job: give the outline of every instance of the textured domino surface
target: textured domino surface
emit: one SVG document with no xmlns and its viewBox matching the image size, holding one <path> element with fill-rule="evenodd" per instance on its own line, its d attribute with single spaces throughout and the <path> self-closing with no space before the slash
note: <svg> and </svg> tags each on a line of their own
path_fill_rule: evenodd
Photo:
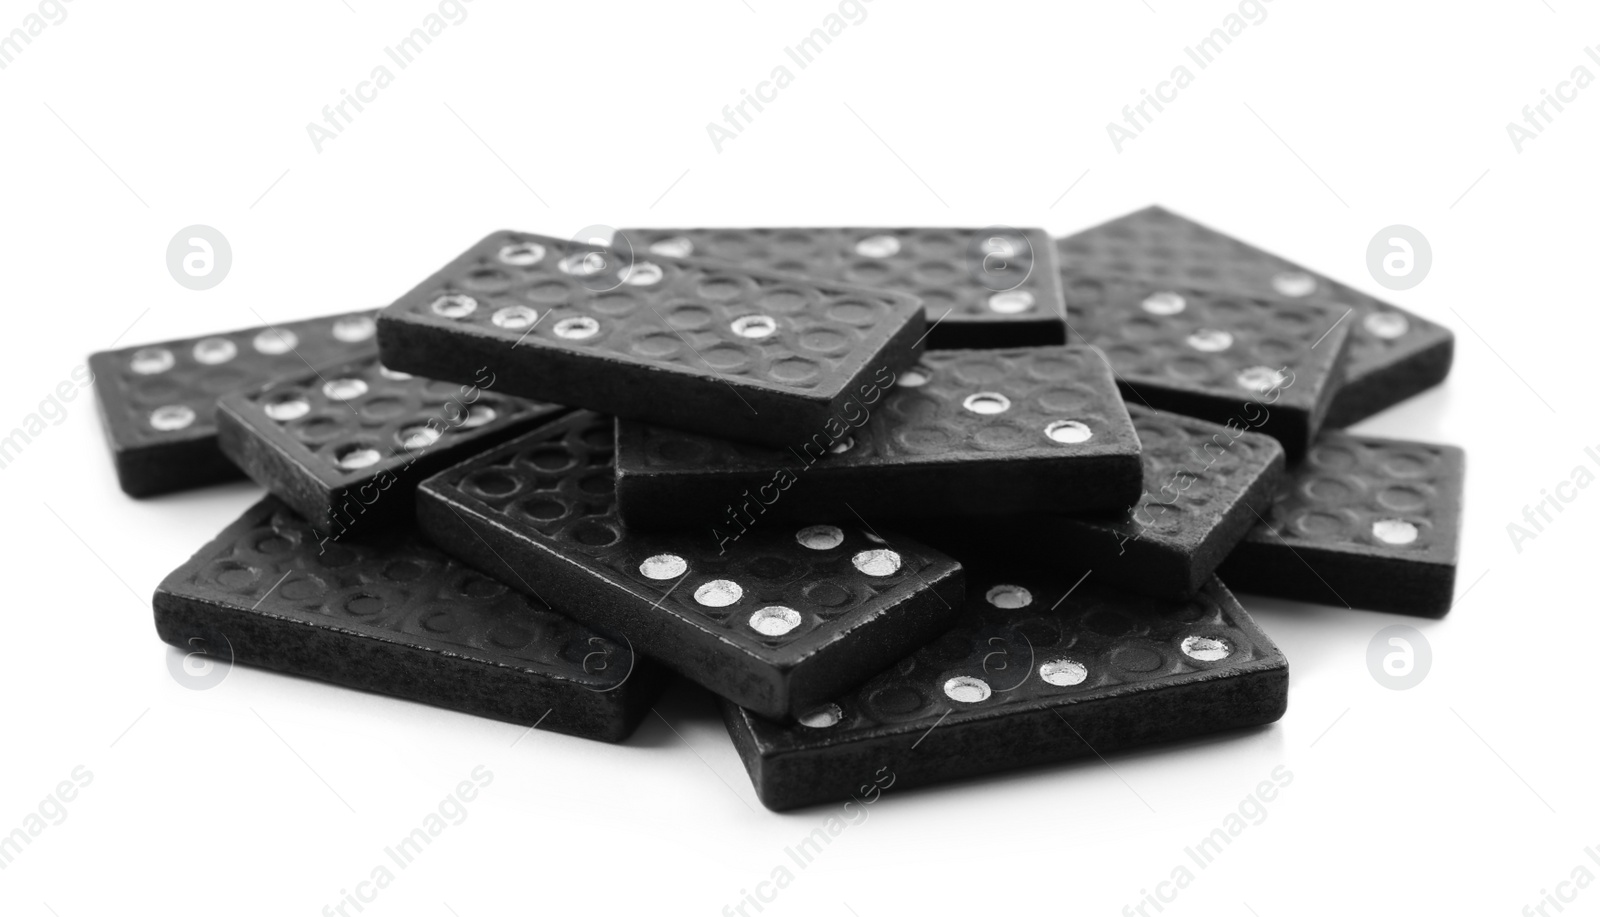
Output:
<svg viewBox="0 0 1600 917">
<path fill-rule="evenodd" d="M 805 713 L 799 724 L 779 725 L 726 702 L 722 707 L 733 739 L 764 805 L 779 810 L 995 772 L 1275 721 L 1286 710 L 1288 675 L 1286 659 L 1215 578 L 1194 598 L 1178 601 L 1136 597 L 1049 573 L 994 572 L 981 566 L 970 570 L 966 612 L 951 630 L 849 694 Z"/>
<path fill-rule="evenodd" d="M 379 539 L 345 541 L 319 549 L 313 529 L 276 499 L 268 496 L 161 582 L 153 601 L 156 629 L 163 640 L 188 652 L 203 646 L 208 655 L 520 724 L 606 741 L 624 740 L 658 695 L 664 673 L 623 644 L 608 639 L 423 544 L 408 526 L 393 527 Z"/>
<path fill-rule="evenodd" d="M 1176 288 L 1133 277 L 1068 276 L 1065 280 L 1070 328 L 1088 342 L 1103 349 L 1129 401 L 1221 423 L 1247 424 L 1281 441 L 1291 459 L 1303 454 L 1323 422 L 1323 417 L 1338 386 L 1350 328 L 1342 310 L 1332 306 L 1244 296 L 1190 287 Z"/>
<path fill-rule="evenodd" d="M 1231 550 L 1264 518 L 1284 478 L 1284 454 L 1279 442 L 1241 425 L 1225 426 L 1132 405 L 1128 409 L 1141 443 L 1144 488 L 1136 506 L 1124 512 L 1099 516 L 1023 515 L 1001 520 L 963 520 L 960 524 L 936 523 L 938 529 L 913 529 L 916 535 L 959 558 L 982 557 L 1002 542 L 1034 566 L 1143 594 L 1180 600 L 1199 592 Z"/>
<path fill-rule="evenodd" d="M 366 311 L 94 353 L 89 357 L 100 414 L 121 488 L 131 496 L 146 496 L 192 488 L 240 477 L 242 473 L 218 449 L 214 410 L 218 397 L 323 363 L 375 353 L 373 312 Z"/>
<path fill-rule="evenodd" d="M 487 237 L 386 309 L 378 320 L 384 362 L 393 369 L 466 384 L 487 368 L 497 376 L 502 393 L 778 446 L 805 441 L 841 412 L 841 406 L 881 371 L 896 372 L 914 363 L 924 331 L 921 304 L 915 297 L 713 263 L 658 257 L 632 259 L 547 237 L 500 231 Z"/>
<path fill-rule="evenodd" d="M 413 514 L 415 485 L 423 478 L 472 454 L 555 417 L 566 409 L 508 397 L 492 391 L 495 380 L 488 372 L 467 386 L 427 379 L 389 370 L 373 356 L 284 377 L 248 391 L 233 393 L 219 400 L 217 417 L 222 451 L 240 468 L 324 532 L 338 537 L 382 524 L 408 520 Z"/>
<path fill-rule="evenodd" d="M 1451 608 L 1457 563 L 1465 458 L 1459 447 L 1367 437 L 1331 431 L 1323 434 L 1305 459 L 1289 476 L 1269 513 L 1224 562 L 1220 573 L 1239 590 L 1325 604 L 1427 616 L 1443 615 Z"/>
<path fill-rule="evenodd" d="M 930 331 L 926 345 L 933 349 L 1038 346 L 1067 343 L 1061 292 L 1055 266 L 1055 245 L 1042 229 L 980 228 L 823 228 L 623 229 L 614 245 L 640 253 L 698 257 L 815 278 L 907 292 L 923 300 Z"/>
<path fill-rule="evenodd" d="M 1342 385 L 1328 411 L 1326 426 L 1342 428 L 1444 381 L 1453 360 L 1453 334 L 1445 327 L 1159 207 L 1148 207 L 1057 241 L 1062 270 L 1083 274 L 1133 275 L 1177 284 L 1228 290 L 1251 296 L 1304 299 L 1350 309 L 1351 342 Z"/>
<path fill-rule="evenodd" d="M 751 531 L 720 549 L 710 534 L 692 530 L 657 535 L 629 532 L 615 512 L 613 419 L 579 411 L 425 481 L 419 490 L 418 519 L 434 543 L 513 586 L 537 587 L 538 593 L 591 625 L 630 640 L 634 649 L 666 664 L 713 691 L 772 717 L 785 717 L 854 686 L 942 630 L 961 607 L 960 566 L 944 556 L 885 533 L 886 543 L 857 528 L 785 526 Z"/>
<path fill-rule="evenodd" d="M 767 449 L 631 421 L 618 421 L 616 468 L 619 509 L 627 524 L 643 529 L 707 524 L 729 534 L 781 520 L 857 522 L 923 516 L 1008 515 L 1030 511 L 1063 513 L 1128 508 L 1141 491 L 1139 441 L 1106 363 L 1088 347 L 1058 346 L 1026 349 L 937 351 L 926 353 L 918 364 L 848 409 L 845 420 L 795 449 Z"/>
</svg>

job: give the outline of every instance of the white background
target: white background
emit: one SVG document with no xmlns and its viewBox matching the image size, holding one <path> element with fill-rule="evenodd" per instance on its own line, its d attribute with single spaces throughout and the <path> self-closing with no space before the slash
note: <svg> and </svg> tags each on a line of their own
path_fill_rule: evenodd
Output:
<svg viewBox="0 0 1600 917">
<path fill-rule="evenodd" d="M 765 907 L 767 914 L 1122 913 L 1280 764 L 1294 780 L 1253 825 L 1167 907 L 1168 914 L 1516 913 L 1567 878 L 1599 839 L 1592 753 L 1597 488 L 1586 490 L 1538 537 L 1515 548 L 1505 528 L 1600 445 L 1595 423 L 1595 160 L 1600 88 L 1588 87 L 1519 154 L 1504 127 L 1582 63 L 1600 17 L 1574 0 L 1466 4 L 1277 0 L 1135 140 L 1118 153 L 1104 128 L 1237 6 L 1228 2 L 934 4 L 877 0 L 803 72 L 782 53 L 837 9 L 831 2 L 534 4 L 477 0 L 319 154 L 305 131 L 437 5 L 423 0 L 290 0 L 272 4 L 75 2 L 0 73 L 6 328 L 0 430 L 16 425 L 92 351 L 130 344 L 384 304 L 490 229 L 509 227 L 566 236 L 589 224 L 1040 224 L 1059 236 L 1155 201 L 1372 291 L 1365 248 L 1380 227 L 1408 223 L 1432 241 L 1432 274 L 1392 300 L 1456 331 L 1456 368 L 1447 384 L 1361 425 L 1359 431 L 1462 444 L 1470 457 L 1456 611 L 1438 623 L 1247 597 L 1247 605 L 1292 660 L 1290 712 L 1270 729 L 886 796 Z M 258 497 L 244 483 L 136 502 L 118 492 L 89 397 L 0 472 L 5 507 L 7 660 L 1 671 L 0 833 L 12 829 L 79 764 L 95 775 L 67 812 L 0 874 L 0 911 L 66 917 L 132 910 L 314 915 L 340 899 L 476 765 L 495 775 L 468 812 L 367 908 L 369 914 L 723 913 L 836 808 L 777 815 L 761 808 L 707 695 L 678 687 L 621 747 L 521 728 L 241 667 L 207 692 L 180 686 L 152 626 L 148 599 L 157 581 Z M 169 238 L 195 222 L 217 227 L 232 242 L 232 272 L 209 292 L 180 288 L 164 265 Z M 1434 650 L 1431 674 L 1409 692 L 1378 685 L 1364 659 L 1373 634 L 1396 621 L 1420 627 Z M 781 63 L 796 77 L 738 138 L 715 151 L 704 126 Z M 4 0 L 0 30 L 15 28 L 38 4 Z M 1600 887 L 1588 887 L 1575 907 L 1600 909 Z"/>
</svg>

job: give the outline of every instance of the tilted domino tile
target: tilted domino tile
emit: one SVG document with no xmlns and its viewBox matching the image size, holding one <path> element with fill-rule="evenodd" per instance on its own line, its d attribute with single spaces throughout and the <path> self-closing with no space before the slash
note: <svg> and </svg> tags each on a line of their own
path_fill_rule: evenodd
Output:
<svg viewBox="0 0 1600 917">
<path fill-rule="evenodd" d="M 493 392 L 494 374 L 485 372 L 471 386 L 431 380 L 389 370 L 374 357 L 313 369 L 221 398 L 217 416 L 221 450 L 239 467 L 327 535 L 337 537 L 413 517 L 415 486 L 426 476 L 559 415 L 566 408 L 529 402 Z"/>
<path fill-rule="evenodd" d="M 1070 512 L 1128 508 L 1141 492 L 1139 441 L 1106 362 L 1088 347 L 1057 346 L 1025 349 L 928 352 L 915 368 L 885 380 L 884 391 L 874 390 L 835 427 L 789 450 L 746 445 L 633 421 L 618 421 L 617 491 L 620 514 L 628 524 L 642 529 L 706 525 L 729 537 L 782 520 L 848 521 L 934 516 L 1005 515 L 1031 511 Z"/>
<path fill-rule="evenodd" d="M 1252 530 L 1222 565 L 1221 574 L 1240 591 L 1340 606 L 1436 617 L 1450 611 L 1456 573 L 1466 454 L 1457 447 L 1353 435 L 1330 431 L 1320 437 L 1303 463 L 1292 470 L 1265 519 Z"/>
<path fill-rule="evenodd" d="M 722 551 L 708 534 L 693 531 L 656 535 L 629 532 L 615 513 L 612 418 L 580 411 L 431 478 L 419 490 L 418 521 L 435 544 L 514 587 L 531 589 L 595 627 L 628 639 L 635 650 L 660 661 L 715 692 L 773 717 L 790 716 L 855 685 L 944 629 L 962 605 L 961 567 L 943 555 L 886 534 L 886 543 L 859 529 L 792 525 L 751 531 Z"/>
<path fill-rule="evenodd" d="M 319 546 L 317 533 L 279 501 L 269 496 L 253 507 L 160 583 L 153 600 L 156 629 L 162 640 L 185 650 L 456 710 L 578 736 L 613 741 L 626 739 L 658 694 L 666 673 L 621 643 L 608 639 L 421 543 L 411 526 L 393 526 L 381 536 Z"/>
<path fill-rule="evenodd" d="M 778 446 L 804 442 L 840 413 L 841 407 L 882 370 L 899 371 L 914 362 L 924 330 L 921 306 L 915 297 L 698 261 L 663 258 L 625 260 L 610 251 L 533 235 L 500 231 L 487 237 L 385 310 L 378 319 L 382 357 L 391 368 L 437 379 L 468 383 L 486 367 L 497 376 L 502 393 Z"/>
<path fill-rule="evenodd" d="M 1180 599 L 1198 593 L 1227 555 L 1263 519 L 1284 478 L 1284 452 L 1277 440 L 1249 430 L 1245 424 L 1225 426 L 1133 405 L 1128 410 L 1142 446 L 1144 492 L 1134 508 L 1117 514 L 1068 516 L 1029 514 L 999 520 L 969 519 L 911 527 L 915 535 L 960 559 L 985 556 L 995 544 L 1007 543 L 1016 556 L 1062 575 L 1081 576 L 1141 594 Z"/>
<path fill-rule="evenodd" d="M 1338 387 L 1349 330 L 1343 311 L 1332 306 L 1254 297 L 1162 284 L 1131 277 L 1069 277 L 1065 279 L 1070 327 L 1106 354 L 1125 396 L 1132 402 L 1225 424 L 1248 425 L 1281 441 L 1291 459 L 1302 455 L 1321 426 L 1329 403 Z"/>
<path fill-rule="evenodd" d="M 372 310 L 94 353 L 89 360 L 102 421 L 122 491 L 135 497 L 189 489 L 244 476 L 218 449 L 214 413 L 217 398 L 317 364 L 376 353 Z"/>
<path fill-rule="evenodd" d="M 1398 307 L 1164 209 L 1151 206 L 1057 241 L 1061 268 L 1079 274 L 1104 273 L 1142 276 L 1180 284 L 1227 290 L 1249 295 L 1303 299 L 1355 310 L 1347 321 L 1352 325 L 1350 349 L 1344 371 L 1344 380 L 1327 413 L 1326 426 L 1345 427 L 1444 381 L 1452 364 L 1454 337 L 1448 329 Z"/>
<path fill-rule="evenodd" d="M 1053 243 L 1043 229 L 980 228 L 829 228 L 623 229 L 612 245 L 644 257 L 689 255 L 805 276 L 911 293 L 922 299 L 930 329 L 926 346 L 934 349 L 1039 346 L 1067 343 Z"/>
<path fill-rule="evenodd" d="M 797 725 L 778 724 L 724 701 L 722 713 L 762 803 L 776 810 L 879 794 L 939 782 L 1273 722 L 1287 709 L 1288 666 L 1281 653 L 1216 578 L 1193 598 L 1175 601 L 1135 596 L 1042 570 L 979 566 L 970 571 L 967 610 L 949 631 L 849 694 L 806 712 Z"/>
</svg>

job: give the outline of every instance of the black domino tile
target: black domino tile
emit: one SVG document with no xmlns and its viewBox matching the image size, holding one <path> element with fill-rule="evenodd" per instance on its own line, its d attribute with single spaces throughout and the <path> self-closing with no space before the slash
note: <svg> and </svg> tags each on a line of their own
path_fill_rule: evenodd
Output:
<svg viewBox="0 0 1600 917">
<path fill-rule="evenodd" d="M 1450 330 L 1406 310 L 1159 207 L 1148 207 L 1056 241 L 1062 270 L 1082 274 L 1117 274 L 1144 277 L 1163 282 L 1232 291 L 1249 296 L 1302 299 L 1351 310 L 1351 345 L 1340 386 L 1324 420 L 1328 427 L 1343 428 L 1441 383 L 1447 376 L 1453 360 L 1454 337 Z"/>
<path fill-rule="evenodd" d="M 307 370 L 219 400 L 217 418 L 222 451 L 238 466 L 329 537 L 342 537 L 378 526 L 407 521 L 413 516 L 415 486 L 424 478 L 476 452 L 556 417 L 566 410 L 495 393 L 493 373 L 485 372 L 469 385 L 427 379 L 391 370 L 371 356 L 359 360 Z"/>
<path fill-rule="evenodd" d="M 153 601 L 156 628 L 161 639 L 188 652 L 202 651 L 214 659 L 251 665 L 556 732 L 609 741 L 626 739 L 658 695 L 665 673 L 619 641 L 611 640 L 449 557 L 419 540 L 411 526 L 394 526 L 379 536 L 323 545 L 308 523 L 273 497 L 264 498 L 160 583 Z"/>
<path fill-rule="evenodd" d="M 378 318 L 382 358 L 391 369 L 467 384 L 487 368 L 504 394 L 595 410 L 699 432 L 779 446 L 806 440 L 840 415 L 843 405 L 881 371 L 898 371 L 914 363 L 925 329 L 920 302 L 913 296 L 708 262 L 661 257 L 625 259 L 614 252 L 535 235 L 499 231 L 483 239 L 386 309 Z"/>
<path fill-rule="evenodd" d="M 1343 310 L 1330 305 L 1256 297 L 1156 282 L 1134 277 L 1067 276 L 1065 283 L 1070 327 L 1087 342 L 1103 349 L 1129 402 L 1227 424 L 1246 424 L 1281 441 L 1291 459 L 1301 456 L 1321 427 L 1327 408 L 1339 387 L 1350 327 Z"/>
<path fill-rule="evenodd" d="M 687 255 L 815 278 L 908 292 L 923 300 L 929 330 L 927 344 L 930 349 L 1023 347 L 1064 344 L 1068 341 L 1052 240 L 1041 228 L 988 227 L 984 228 L 917 227 L 913 228 L 771 228 L 623 229 L 613 244 L 640 257 Z"/>
<path fill-rule="evenodd" d="M 1241 424 L 1225 426 L 1133 405 L 1128 409 L 1142 445 L 1143 490 L 1135 507 L 1118 513 L 1070 516 L 1036 513 L 1000 519 L 939 520 L 911 528 L 915 535 L 964 561 L 970 557 L 981 558 L 1000 544 L 1037 566 L 1146 595 L 1182 599 L 1199 591 L 1229 554 L 1264 517 L 1284 479 L 1284 451 L 1278 442 Z"/>
<path fill-rule="evenodd" d="M 1127 509 L 1142 491 L 1139 441 L 1106 363 L 1088 347 L 1054 346 L 1041 348 L 928 352 L 913 369 L 885 377 L 851 405 L 839 424 L 785 450 L 760 447 L 632 421 L 617 422 L 617 502 L 623 519 L 638 530 L 707 525 L 729 535 L 786 521 L 858 521 L 903 518 Z"/>
<path fill-rule="evenodd" d="M 1221 575 L 1240 591 L 1332 605 L 1425 616 L 1441 616 L 1450 610 L 1456 576 L 1466 454 L 1458 447 L 1378 438 L 1330 431 L 1321 436 L 1303 463 L 1292 470 L 1267 514 L 1222 564 Z"/>
<path fill-rule="evenodd" d="M 797 724 L 779 724 L 725 701 L 722 712 L 761 801 L 774 811 L 851 798 L 864 804 L 914 787 L 1274 722 L 1287 710 L 1288 666 L 1282 654 L 1217 579 L 1186 601 L 1142 598 L 1032 567 L 1029 572 L 979 565 L 970 569 L 966 612 L 949 631 L 846 695 L 807 711 Z"/>
<path fill-rule="evenodd" d="M 706 532 L 634 533 L 617 516 L 613 475 L 613 419 L 589 412 L 576 412 L 424 481 L 418 492 L 418 522 L 435 544 L 514 587 L 531 589 L 588 624 L 630 640 L 633 647 L 719 694 L 773 717 L 786 717 L 853 686 L 941 631 L 961 607 L 961 569 L 954 561 L 908 540 L 864 526 L 775 526 L 751 531 L 722 546 Z"/>
<path fill-rule="evenodd" d="M 121 489 L 131 496 L 142 497 L 189 489 L 239 478 L 243 474 L 219 449 L 214 414 L 217 398 L 317 364 L 375 354 L 374 312 L 364 311 L 94 353 L 89 359 L 102 422 Z"/>
</svg>

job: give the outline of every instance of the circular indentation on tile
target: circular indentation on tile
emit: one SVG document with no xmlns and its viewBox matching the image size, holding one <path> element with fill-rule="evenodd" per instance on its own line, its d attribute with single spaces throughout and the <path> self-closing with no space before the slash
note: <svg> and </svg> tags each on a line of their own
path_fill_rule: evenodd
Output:
<svg viewBox="0 0 1600 917">
<path fill-rule="evenodd" d="M 882 577 L 893 575 L 900 570 L 902 563 L 901 555 L 889 548 L 878 548 L 859 552 L 852 557 L 852 565 L 861 572 L 869 576 Z"/>
<path fill-rule="evenodd" d="M 1003 394 L 995 392 L 980 392 L 967 396 L 962 403 L 964 408 L 968 411 L 982 415 L 992 415 L 1006 412 L 1011 406 L 1010 399 Z"/>
<path fill-rule="evenodd" d="M 297 577 L 292 577 L 281 584 L 277 591 L 278 595 L 290 601 L 299 602 L 314 600 L 326 593 L 328 588 L 327 584 L 317 577 L 308 575 Z"/>
<path fill-rule="evenodd" d="M 827 450 L 829 454 L 839 455 L 847 452 L 854 448 L 856 442 L 853 436 L 847 436 L 835 443 Z"/>
<path fill-rule="evenodd" d="M 1361 320 L 1361 326 L 1366 329 L 1373 337 L 1381 338 L 1388 341 L 1404 336 L 1406 332 L 1411 330 L 1411 323 L 1407 321 L 1405 316 L 1397 312 L 1369 312 L 1365 318 Z"/>
<path fill-rule="evenodd" d="M 486 404 L 480 404 L 469 407 L 465 415 L 459 423 L 463 429 L 476 429 L 494 421 L 498 416 L 496 409 Z"/>
<path fill-rule="evenodd" d="M 804 726 L 815 729 L 823 729 L 835 726 L 843 720 L 843 712 L 837 704 L 829 703 L 802 714 L 799 718 L 799 723 Z"/>
<path fill-rule="evenodd" d="M 1079 685 L 1087 679 L 1088 671 L 1084 665 L 1074 660 L 1064 658 L 1047 661 L 1040 665 L 1039 674 L 1042 680 L 1054 686 L 1067 687 Z"/>
<path fill-rule="evenodd" d="M 740 297 L 745 291 L 747 287 L 747 281 L 729 276 L 712 276 L 704 279 L 700 282 L 698 289 L 700 296 L 708 300 L 722 302 L 732 301 Z"/>
<path fill-rule="evenodd" d="M 832 525 L 816 525 L 803 528 L 796 534 L 796 540 L 802 546 L 812 550 L 829 550 L 842 544 L 844 535 L 841 529 Z"/>
<path fill-rule="evenodd" d="M 823 328 L 808 330 L 799 337 L 799 345 L 808 350 L 821 353 L 838 353 L 844 351 L 850 344 L 849 338 L 839 331 Z"/>
<path fill-rule="evenodd" d="M 1236 379 L 1239 385 L 1247 390 L 1258 393 L 1265 393 L 1281 386 L 1287 381 L 1284 373 L 1271 367 L 1258 365 L 1246 368 L 1238 373 Z"/>
<path fill-rule="evenodd" d="M 1427 496 L 1418 488 L 1406 485 L 1395 485 L 1386 488 L 1379 493 L 1377 498 L 1380 505 L 1392 511 L 1404 513 L 1414 513 L 1423 510 L 1427 504 Z"/>
<path fill-rule="evenodd" d="M 645 577 L 655 580 L 665 580 L 677 578 L 685 573 L 688 568 L 686 560 L 680 556 L 673 554 L 658 554 L 647 558 L 639 565 L 639 572 Z"/>
<path fill-rule="evenodd" d="M 754 630 L 766 636 L 774 637 L 785 635 L 800 625 L 802 618 L 797 610 L 784 606 L 773 605 L 757 609 L 749 618 L 749 626 Z"/>
<path fill-rule="evenodd" d="M 192 355 L 197 362 L 206 365 L 218 365 L 233 359 L 237 354 L 237 347 L 232 340 L 221 337 L 209 337 L 196 342 L 192 350 Z"/>
<path fill-rule="evenodd" d="M 703 351 L 700 355 L 706 364 L 720 371 L 727 372 L 741 372 L 749 367 L 750 359 L 747 353 L 737 345 L 716 345 Z"/>
<path fill-rule="evenodd" d="M 856 254 L 862 257 L 878 259 L 891 257 L 899 253 L 901 249 L 901 243 L 897 237 L 887 234 L 882 234 L 865 237 L 859 240 L 854 247 Z"/>
<path fill-rule="evenodd" d="M 263 413 L 270 419 L 280 422 L 285 422 L 298 419 L 309 413 L 311 409 L 310 404 L 306 398 L 296 392 L 295 394 L 280 396 L 262 405 Z"/>
<path fill-rule="evenodd" d="M 1303 298 L 1315 292 L 1317 285 L 1316 279 L 1304 271 L 1285 271 L 1277 274 L 1272 278 L 1271 283 L 1274 290 L 1280 295 L 1291 298 Z"/>
<path fill-rule="evenodd" d="M 1149 314 L 1163 316 L 1170 316 L 1183 312 L 1187 304 L 1185 298 L 1176 292 L 1168 291 L 1160 291 L 1148 295 L 1141 303 L 1142 309 Z"/>
<path fill-rule="evenodd" d="M 257 352 L 268 355 L 280 355 L 292 351 L 298 344 L 298 337 L 292 330 L 268 328 L 257 333 L 252 340 L 252 346 Z"/>
<path fill-rule="evenodd" d="M 992 690 L 985 680 L 971 676 L 956 676 L 945 681 L 943 688 L 945 695 L 958 703 L 973 704 L 980 703 L 989 699 L 992 695 Z"/>
<path fill-rule="evenodd" d="M 463 484 L 468 489 L 489 497 L 501 497 L 514 492 L 519 486 L 519 481 L 511 475 L 498 469 L 490 468 L 476 471 L 464 479 Z"/>
<path fill-rule="evenodd" d="M 175 363 L 175 357 L 171 351 L 163 347 L 145 347 L 135 351 L 130 357 L 129 368 L 134 372 L 141 375 L 152 375 L 161 373 L 173 367 Z"/>
<path fill-rule="evenodd" d="M 1327 503 L 1340 503 L 1348 501 L 1355 495 L 1356 487 L 1350 482 L 1341 478 L 1315 477 L 1303 484 L 1303 490 L 1306 495 L 1317 501 Z"/>
<path fill-rule="evenodd" d="M 543 260 L 547 252 L 545 246 L 532 240 L 507 244 L 498 251 L 498 259 L 503 263 L 515 266 L 530 266 L 538 263 Z"/>
<path fill-rule="evenodd" d="M 560 445 L 544 444 L 532 448 L 523 454 L 522 458 L 537 470 L 543 472 L 560 472 L 575 465 L 576 458 Z"/>
<path fill-rule="evenodd" d="M 988 306 L 991 311 L 1000 314 L 1019 314 L 1032 309 L 1036 301 L 1034 296 L 1031 292 L 1024 290 L 1010 290 L 992 294 L 988 300 Z"/>
<path fill-rule="evenodd" d="M 357 470 L 371 466 L 381 461 L 381 455 L 376 449 L 368 445 L 358 443 L 342 447 L 335 453 L 334 460 L 337 467 L 344 470 Z"/>
<path fill-rule="evenodd" d="M 849 601 L 851 597 L 850 591 L 839 584 L 827 581 L 810 584 L 802 589 L 802 593 L 808 600 L 822 607 L 833 608 L 843 605 Z"/>
<path fill-rule="evenodd" d="M 898 685 L 879 689 L 868 696 L 867 701 L 868 706 L 878 713 L 893 716 L 903 716 L 914 713 L 925 704 L 922 697 L 913 687 Z"/>
<path fill-rule="evenodd" d="M 534 284 L 525 290 L 523 294 L 530 301 L 551 306 L 563 303 L 570 299 L 573 293 L 573 287 L 569 282 L 555 278 Z"/>
<path fill-rule="evenodd" d="M 598 321 L 591 317 L 585 316 L 575 316 L 559 320 L 554 327 L 554 334 L 561 338 L 571 340 L 581 340 L 591 338 L 601 330 Z"/>
<path fill-rule="evenodd" d="M 929 380 L 928 374 L 918 369 L 912 369 L 906 371 L 896 378 L 896 385 L 908 388 L 915 388 L 925 386 Z"/>
<path fill-rule="evenodd" d="M 649 250 L 653 253 L 664 257 L 681 258 L 690 256 L 694 250 L 694 243 L 689 238 L 681 236 L 675 236 L 659 240 L 649 246 Z"/>
<path fill-rule="evenodd" d="M 162 432 L 171 432 L 184 429 L 192 425 L 196 419 L 196 414 L 192 408 L 181 405 L 165 405 L 157 408 L 149 414 L 149 424 L 155 430 Z"/>
<path fill-rule="evenodd" d="M 452 319 L 461 319 L 473 313 L 476 309 L 478 304 L 475 298 L 464 294 L 447 294 L 437 297 L 431 304 L 431 311 L 440 316 Z"/>
<path fill-rule="evenodd" d="M 592 519 L 579 522 L 572 527 L 569 533 L 572 539 L 579 543 L 588 547 L 603 547 L 614 543 L 620 539 L 620 533 L 611 525 Z"/>
<path fill-rule="evenodd" d="M 1082 422 L 1074 420 L 1056 420 L 1046 425 L 1045 429 L 1046 437 L 1055 442 L 1065 444 L 1075 444 L 1085 442 L 1092 438 L 1093 434 L 1092 429 Z"/>
<path fill-rule="evenodd" d="M 395 439 L 397 444 L 402 448 L 408 450 L 418 450 L 427 448 L 437 442 L 442 435 L 440 430 L 430 424 L 416 424 L 403 427 L 396 432 Z"/>
<path fill-rule="evenodd" d="M 695 590 L 694 597 L 699 604 L 709 607 L 727 607 L 737 602 L 742 598 L 743 592 L 742 587 L 734 581 L 723 579 L 718 579 L 704 583 Z"/>
<path fill-rule="evenodd" d="M 550 522 L 560 518 L 567 513 L 567 506 L 559 501 L 546 498 L 532 498 L 521 503 L 518 507 L 519 511 L 530 518 L 542 522 Z"/>
<path fill-rule="evenodd" d="M 1381 542 L 1391 545 L 1406 545 L 1415 542 L 1419 536 L 1419 528 L 1414 524 L 1405 520 L 1389 518 L 1377 520 L 1372 523 L 1372 534 Z"/>
<path fill-rule="evenodd" d="M 362 592 L 350 596 L 345 599 L 342 607 L 346 613 L 356 617 L 369 617 L 380 613 L 384 607 L 383 599 L 379 596 L 368 593 Z"/>
<path fill-rule="evenodd" d="M 793 384 L 804 383 L 815 379 L 820 374 L 820 367 L 815 361 L 800 357 L 792 357 L 780 360 L 771 364 L 770 371 L 772 378 L 778 381 Z"/>
<path fill-rule="evenodd" d="M 756 314 L 742 316 L 734 319 L 730 325 L 733 332 L 740 337 L 750 339 L 761 339 L 772 335 L 777 329 L 777 322 L 769 316 Z"/>
<path fill-rule="evenodd" d="M 572 253 L 560 259 L 557 264 L 558 268 L 562 273 L 581 278 L 591 277 L 602 273 L 608 268 L 608 258 L 604 252 L 592 250 Z"/>
<path fill-rule="evenodd" d="M 651 286 L 660 282 L 664 276 L 664 271 L 660 266 L 652 262 L 638 262 L 625 268 L 622 272 L 622 279 L 625 284 L 633 286 Z"/>
<path fill-rule="evenodd" d="M 1314 538 L 1321 538 L 1340 534 L 1346 529 L 1347 521 L 1344 517 L 1335 513 L 1309 510 L 1297 515 L 1293 520 L 1293 528 L 1302 535 Z"/>
<path fill-rule="evenodd" d="M 1200 635 L 1189 635 L 1180 642 L 1180 648 L 1183 653 L 1193 659 L 1204 662 L 1216 662 L 1227 658 L 1233 651 L 1229 641 L 1220 637 Z"/>
<path fill-rule="evenodd" d="M 345 343 L 356 343 L 372 338 L 376 332 L 376 324 L 374 319 L 367 315 L 344 316 L 334 322 L 332 328 L 333 336 L 338 340 Z"/>
<path fill-rule="evenodd" d="M 363 379 L 351 377 L 346 377 L 326 381 L 322 388 L 324 395 L 331 399 L 343 401 L 358 397 L 368 392 L 368 385 Z"/>
<path fill-rule="evenodd" d="M 498 309 L 491 316 L 491 322 L 498 327 L 513 330 L 522 330 L 531 326 L 537 321 L 538 315 L 537 311 L 530 307 L 521 305 L 514 305 Z"/>
<path fill-rule="evenodd" d="M 1185 341 L 1188 346 L 1198 351 L 1209 353 L 1215 353 L 1225 351 L 1232 346 L 1234 339 L 1232 334 L 1227 331 L 1219 329 L 1202 328 L 1197 330 L 1186 337 Z"/>
<path fill-rule="evenodd" d="M 1121 648 L 1112 654 L 1111 661 L 1116 667 L 1128 672 L 1145 673 L 1154 671 L 1160 667 L 1163 661 L 1160 653 L 1150 647 L 1134 645 Z"/>
<path fill-rule="evenodd" d="M 834 303 L 826 311 L 826 318 L 856 327 L 863 327 L 873 324 L 883 312 L 882 306 L 858 300 L 845 300 Z"/>
<path fill-rule="evenodd" d="M 1005 609 L 1016 609 L 1026 607 L 1032 603 L 1033 599 L 1031 592 L 1026 588 L 1009 584 L 1000 584 L 989 589 L 985 596 L 987 602 L 996 608 Z"/>
</svg>

